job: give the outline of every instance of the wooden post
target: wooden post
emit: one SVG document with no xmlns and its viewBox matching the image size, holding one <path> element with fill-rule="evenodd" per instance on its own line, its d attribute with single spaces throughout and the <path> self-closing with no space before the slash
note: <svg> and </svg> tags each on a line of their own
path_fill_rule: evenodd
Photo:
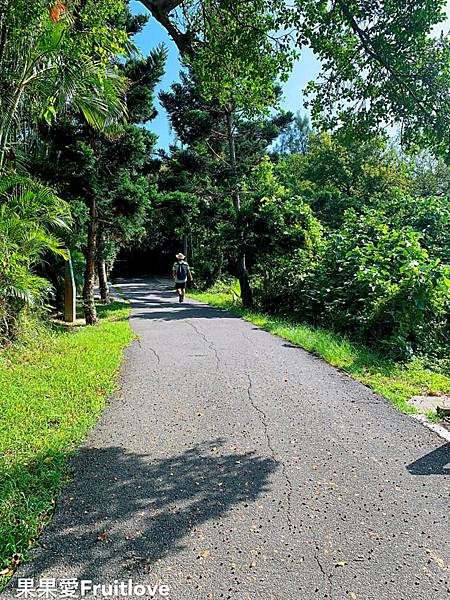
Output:
<svg viewBox="0 0 450 600">
<path fill-rule="evenodd" d="M 64 318 L 65 322 L 70 323 L 74 323 L 76 320 L 76 290 L 73 269 L 71 258 L 69 253 L 69 257 L 65 264 L 65 286 L 64 309 Z"/>
</svg>

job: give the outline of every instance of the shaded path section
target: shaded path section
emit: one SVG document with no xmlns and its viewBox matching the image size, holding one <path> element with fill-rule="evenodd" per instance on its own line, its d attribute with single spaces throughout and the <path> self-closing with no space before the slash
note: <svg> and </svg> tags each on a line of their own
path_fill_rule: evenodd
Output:
<svg viewBox="0 0 450 600">
<path fill-rule="evenodd" d="M 131 578 L 136 582 L 162 582 L 170 586 L 172 600 L 223 598 L 250 600 L 287 599 L 444 600 L 449 594 L 448 509 L 449 445 L 415 421 L 398 413 L 389 403 L 317 358 L 233 316 L 190 300 L 180 306 L 166 282 L 135 280 L 118 285 L 132 301 L 132 325 L 140 338 L 128 349 L 122 373 L 122 385 L 74 462 L 75 480 L 62 495 L 53 521 L 41 538 L 41 547 L 33 551 L 33 561 L 19 570 L 20 577 L 78 577 L 104 583 Z"/>
</svg>

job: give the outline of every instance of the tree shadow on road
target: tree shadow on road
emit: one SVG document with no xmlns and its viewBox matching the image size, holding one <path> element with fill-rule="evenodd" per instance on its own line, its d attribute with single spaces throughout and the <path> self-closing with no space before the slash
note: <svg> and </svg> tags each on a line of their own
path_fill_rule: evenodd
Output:
<svg viewBox="0 0 450 600">
<path fill-rule="evenodd" d="M 133 319 L 145 320 L 176 321 L 186 319 L 238 319 L 233 315 L 225 311 L 220 311 L 206 307 L 200 307 L 197 305 L 182 304 L 180 309 L 172 304 L 161 304 L 157 307 L 152 306 L 152 311 L 139 312 L 134 310 L 132 314 Z M 160 308 L 163 310 L 158 310 L 155 308 Z"/>
<path fill-rule="evenodd" d="M 32 562 L 21 567 L 17 576 L 38 578 L 42 572 L 68 565 L 76 571 L 78 578 L 101 580 L 111 566 L 119 561 L 123 574 L 147 572 L 158 559 L 178 552 L 188 544 L 192 530 L 207 522 L 216 520 L 240 503 L 253 502 L 269 489 L 269 478 L 278 466 L 274 460 L 259 456 L 253 452 L 237 453 L 227 449 L 224 440 L 219 439 L 192 447 L 181 454 L 158 458 L 127 452 L 118 447 L 82 449 L 73 460 L 74 480 L 65 490 L 56 510 L 54 519 L 40 539 L 41 548 L 36 551 Z"/>
<path fill-rule="evenodd" d="M 407 466 L 408 471 L 413 475 L 450 475 L 450 443 L 447 443 L 420 458 Z"/>
<path fill-rule="evenodd" d="M 135 280 L 121 283 L 121 288 L 130 302 L 133 309 L 132 316 L 133 319 L 148 320 L 177 321 L 183 319 L 193 319 L 197 318 L 208 319 L 238 319 L 238 317 L 226 311 L 215 308 L 197 301 L 193 302 L 188 299 L 181 305 L 178 301 L 178 297 L 176 291 L 163 286 L 158 286 L 151 280 L 142 280 L 142 282 Z"/>
</svg>

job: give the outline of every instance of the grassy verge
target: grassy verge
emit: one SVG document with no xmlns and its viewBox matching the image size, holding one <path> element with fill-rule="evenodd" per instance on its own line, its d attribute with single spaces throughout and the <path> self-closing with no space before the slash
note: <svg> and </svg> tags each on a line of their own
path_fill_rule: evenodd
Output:
<svg viewBox="0 0 450 600">
<path fill-rule="evenodd" d="M 189 295 L 203 302 L 229 310 L 265 330 L 275 334 L 323 358 L 332 365 L 343 370 L 356 380 L 365 384 L 394 403 L 402 412 L 409 413 L 417 412 L 406 401 L 415 395 L 439 395 L 450 394 L 450 377 L 424 368 L 419 359 L 405 365 L 388 359 L 368 348 L 350 341 L 341 335 L 301 323 L 247 309 L 234 302 L 231 294 L 220 292 L 219 293 L 190 291 Z M 429 418 L 436 420 L 434 415 L 428 414 Z"/>
<path fill-rule="evenodd" d="M 33 339 L 0 353 L 0 591 L 18 563 L 23 559 L 51 515 L 58 492 L 69 477 L 67 462 L 72 452 L 76 449 L 105 407 L 107 397 L 114 389 L 124 349 L 134 336 L 128 322 L 129 308 L 125 302 L 115 302 L 110 305 L 97 307 L 102 320 L 98 327 L 81 327 L 68 331 L 61 328 L 48 329 L 42 328 L 36 331 Z"/>
</svg>

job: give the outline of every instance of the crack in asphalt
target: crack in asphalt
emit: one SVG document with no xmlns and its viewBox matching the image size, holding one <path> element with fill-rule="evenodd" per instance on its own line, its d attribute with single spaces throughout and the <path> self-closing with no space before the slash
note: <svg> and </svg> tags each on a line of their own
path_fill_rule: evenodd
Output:
<svg viewBox="0 0 450 600">
<path fill-rule="evenodd" d="M 217 369 L 219 370 L 220 366 L 220 360 L 217 349 L 216 348 L 213 342 L 207 338 L 205 334 L 198 329 L 192 322 L 188 320 L 187 324 L 191 326 L 198 335 L 203 339 L 215 356 Z"/>
<path fill-rule="evenodd" d="M 249 384 L 247 390 L 247 394 L 250 402 L 255 411 L 259 414 L 261 422 L 263 426 L 268 447 L 271 453 L 273 460 L 281 463 L 282 472 L 287 484 L 288 491 L 287 494 L 287 504 L 286 519 L 289 531 L 292 532 L 295 527 L 292 521 L 292 501 L 293 487 L 284 462 L 278 460 L 277 456 L 270 437 L 267 416 L 263 410 L 256 404 L 252 393 L 253 383 L 250 374 L 247 373 L 247 376 Z"/>
<path fill-rule="evenodd" d="M 158 353 L 154 348 L 150 347 L 147 348 L 154 354 L 155 358 L 156 356 L 158 367 L 161 363 L 161 359 Z M 139 346 L 142 351 L 144 349 L 141 342 L 141 340 L 138 336 L 137 341 Z"/>
<path fill-rule="evenodd" d="M 317 554 L 319 552 L 319 548 L 320 547 L 316 546 L 316 553 L 314 554 L 314 558 L 316 561 L 318 565 L 320 570 L 324 577 L 328 582 L 329 584 L 330 598 L 332 598 L 332 575 L 328 574 L 324 569 L 322 564 Z"/>
<path fill-rule="evenodd" d="M 161 364 L 161 359 L 158 353 L 154 348 L 150 347 L 149 348 L 149 349 L 155 356 L 156 357 L 158 366 Z"/>
</svg>

